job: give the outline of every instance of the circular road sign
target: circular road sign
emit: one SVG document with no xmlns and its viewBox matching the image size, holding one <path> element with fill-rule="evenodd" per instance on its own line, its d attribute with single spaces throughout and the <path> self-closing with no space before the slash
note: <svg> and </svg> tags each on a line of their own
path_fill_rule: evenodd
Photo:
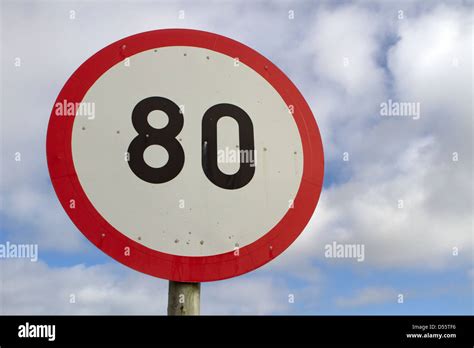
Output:
<svg viewBox="0 0 474 348">
<path fill-rule="evenodd" d="M 183 29 L 170 29 L 145 32 L 122 39 L 102 49 L 82 64 L 66 82 L 53 107 L 47 132 L 47 158 L 51 180 L 60 202 L 78 229 L 97 247 L 116 260 L 140 272 L 175 281 L 202 282 L 234 277 L 258 268 L 283 252 L 300 234 L 313 214 L 321 192 L 323 177 L 323 149 L 318 127 L 308 104 L 293 83 L 270 61 L 254 50 L 236 41 L 213 33 Z"/>
</svg>

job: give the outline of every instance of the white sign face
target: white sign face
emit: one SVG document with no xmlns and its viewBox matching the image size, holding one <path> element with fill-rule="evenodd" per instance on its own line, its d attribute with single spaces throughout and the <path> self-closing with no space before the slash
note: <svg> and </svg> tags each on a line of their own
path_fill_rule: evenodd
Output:
<svg viewBox="0 0 474 348">
<path fill-rule="evenodd" d="M 301 183 L 303 171 L 303 148 L 299 131 L 289 107 L 270 83 L 246 64 L 224 54 L 204 48 L 188 46 L 169 46 L 139 52 L 116 64 L 99 77 L 86 93 L 82 101 L 95 114 L 86 117 L 77 112 L 72 131 L 72 157 L 77 177 L 87 197 L 100 215 L 113 227 L 127 237 L 151 249 L 168 254 L 184 256 L 205 256 L 221 254 L 246 246 L 256 241 L 277 225 L 291 207 Z"/>
</svg>

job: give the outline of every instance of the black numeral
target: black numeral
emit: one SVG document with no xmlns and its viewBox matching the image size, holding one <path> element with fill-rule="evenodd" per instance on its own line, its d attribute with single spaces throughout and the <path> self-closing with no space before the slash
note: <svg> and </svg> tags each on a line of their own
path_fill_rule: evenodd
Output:
<svg viewBox="0 0 474 348">
<path fill-rule="evenodd" d="M 219 187 L 226 189 L 238 189 L 248 184 L 253 177 L 255 172 L 255 165 L 253 160 L 254 146 L 253 125 L 251 120 L 247 113 L 237 106 L 230 104 L 217 104 L 208 109 L 204 115 L 202 121 L 202 167 L 209 180 Z M 222 172 L 218 167 L 217 154 L 217 121 L 224 116 L 230 117 L 237 121 L 239 128 L 239 146 L 241 154 L 246 153 L 251 160 L 243 161 L 243 156 L 240 156 L 240 165 L 239 169 L 235 174 L 229 175 Z"/>
<path fill-rule="evenodd" d="M 219 187 L 226 189 L 238 189 L 248 184 L 254 176 L 255 170 L 254 154 L 255 150 L 253 124 L 248 114 L 236 105 L 223 103 L 212 106 L 205 113 L 202 120 L 202 167 L 205 174 L 210 181 Z M 178 106 L 170 100 L 162 97 L 149 97 L 139 102 L 135 107 L 132 113 L 132 123 L 138 134 L 129 145 L 128 152 L 130 156 L 129 165 L 134 174 L 144 181 L 151 183 L 165 183 L 176 177 L 183 168 L 185 157 L 183 149 L 176 137 L 182 130 L 184 122 L 183 116 Z M 240 154 L 246 154 L 245 161 L 241 155 L 239 169 L 236 173 L 231 175 L 223 173 L 218 167 L 217 152 L 217 121 L 224 116 L 232 117 L 239 124 L 239 146 Z M 169 155 L 168 162 L 163 167 L 155 168 L 148 165 L 143 158 L 144 152 L 150 145 L 160 145 L 166 149 Z M 148 115 L 154 110 L 161 110 L 167 114 L 169 121 L 166 127 L 159 129 L 153 128 L 148 121 Z"/>
<path fill-rule="evenodd" d="M 149 97 L 139 102 L 135 107 L 132 113 L 132 123 L 138 134 L 132 141 L 129 146 L 128 151 L 130 156 L 129 161 L 129 165 L 132 171 L 141 179 L 150 183 L 164 183 L 169 181 L 176 177 L 183 168 L 185 156 L 181 145 L 176 137 L 182 129 L 184 120 L 179 108 L 175 103 L 168 99 L 161 97 Z M 145 161 L 143 156 L 145 149 L 151 145 L 160 145 L 167 150 L 169 156 L 168 161 L 163 167 L 155 168 L 148 165 Z M 167 125 L 161 129 L 154 128 L 149 124 L 148 119 L 149 113 L 156 110 L 160 110 L 166 113 L 169 120 Z"/>
</svg>

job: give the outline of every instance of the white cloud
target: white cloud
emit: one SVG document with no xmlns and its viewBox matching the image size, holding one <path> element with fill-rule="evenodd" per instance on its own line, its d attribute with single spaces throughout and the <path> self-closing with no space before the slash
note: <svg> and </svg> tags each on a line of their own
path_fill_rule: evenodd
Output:
<svg viewBox="0 0 474 348">
<path fill-rule="evenodd" d="M 133 314 L 165 314 L 166 298 L 166 283 L 134 272 L 124 272 L 121 266 L 108 264 L 93 266 L 78 265 L 71 267 L 65 267 L 51 268 L 42 261 L 35 263 L 22 260 L 4 260 L 2 264 L 2 313 L 7 314 Z M 71 297 L 73 295 L 76 303 L 70 303 Z"/>
<path fill-rule="evenodd" d="M 236 278 L 214 283 L 206 283 L 202 285 L 202 314 L 241 314 L 254 315 L 285 313 L 289 308 L 288 295 L 292 292 L 287 289 L 287 284 L 277 278 L 273 278 L 268 275 L 267 276 L 247 277 Z"/>
<path fill-rule="evenodd" d="M 34 262 L 23 260 L 2 260 L 0 266 L 1 275 L 0 280 L 0 313 L 5 314 L 149 314 L 166 315 L 168 282 L 132 271 L 117 264 L 109 264 L 86 266 L 82 264 L 69 267 L 50 267 L 42 261 Z M 202 283 L 201 288 L 201 314 L 272 314 L 284 312 L 288 305 L 288 291 L 286 283 L 262 276 L 248 276 L 222 282 Z M 70 303 L 72 296 L 76 303 Z"/>
<path fill-rule="evenodd" d="M 294 266 L 301 260 L 313 257 L 324 259 L 324 245 L 336 240 L 340 243 L 363 243 L 365 247 L 365 262 L 355 263 L 353 259 L 345 261 L 361 267 L 419 269 L 430 270 L 448 267 L 453 268 L 471 262 L 472 248 L 472 220 L 469 172 L 462 171 L 458 174 L 456 164 L 447 159 L 443 165 L 436 161 L 437 145 L 432 137 L 408 143 L 407 149 L 390 163 L 380 163 L 379 168 L 373 166 L 356 174 L 350 181 L 342 185 L 332 187 L 324 191 L 313 219 L 306 230 L 285 255 L 285 262 Z M 453 247 L 460 249 L 459 256 L 453 256 Z M 403 200 L 403 209 L 398 208 L 399 200 Z M 340 261 L 326 260 L 328 262 L 342 262 Z"/>
<path fill-rule="evenodd" d="M 370 288 L 365 288 L 357 292 L 354 296 L 348 297 L 340 297 L 336 298 L 335 302 L 336 306 L 343 308 L 350 308 L 366 306 L 371 305 L 376 305 L 388 302 L 393 302 L 394 304 L 397 300 L 397 293 L 394 289 L 390 288 L 378 287 L 368 287 Z"/>
<path fill-rule="evenodd" d="M 353 145 L 361 141 L 362 136 L 374 121 L 374 115 L 377 115 L 379 103 L 386 98 L 389 89 L 390 79 L 380 62 L 385 53 L 387 36 L 392 30 L 392 23 L 388 14 L 391 9 L 381 10 L 360 4 L 349 4 L 351 5 L 322 6 L 314 14 L 302 44 L 301 52 L 305 54 L 304 58 L 312 62 L 312 77 L 306 83 L 310 84 L 307 97 L 315 115 L 321 131 L 326 159 L 332 160 L 342 157 L 343 152 L 353 152 Z"/>
<path fill-rule="evenodd" d="M 438 142 L 449 151 L 458 151 L 466 160 L 472 152 L 472 32 L 473 21 L 468 9 L 451 7 L 441 5 L 423 15 L 415 21 L 401 21 L 398 34 L 401 40 L 388 52 L 388 66 L 395 76 L 394 85 L 396 95 L 402 100 L 414 100 L 421 103 L 422 117 L 425 119 L 423 125 L 425 129 L 436 133 Z"/>
<path fill-rule="evenodd" d="M 357 6 L 345 6 L 334 9 L 320 9 L 314 19 L 314 24 L 307 38 L 308 43 L 314 56 L 314 70 L 316 77 L 329 84 L 334 84 L 350 96 L 361 98 L 367 94 L 373 96 L 383 92 L 384 73 L 382 68 L 376 63 L 376 58 L 380 49 L 378 42 L 383 36 L 383 27 L 380 18 L 376 12 Z"/>
<path fill-rule="evenodd" d="M 285 256 L 285 262 L 294 265 L 293 260 L 323 256 L 324 245 L 333 241 L 365 244 L 366 258 L 358 267 L 401 268 L 430 270 L 446 267 L 456 267 L 471 262 L 472 248 L 472 132 L 472 105 L 468 95 L 473 94 L 470 83 L 471 69 L 472 54 L 467 43 L 472 37 L 470 27 L 472 20 L 462 8 L 440 6 L 420 12 L 418 18 L 408 18 L 392 28 L 399 39 L 391 48 L 388 56 L 391 80 L 397 98 L 407 101 L 421 102 L 422 115 L 420 120 L 406 119 L 384 119 L 378 115 L 378 105 L 392 96 L 384 87 L 383 78 L 373 78 L 374 74 L 381 74 L 380 68 L 366 74 L 374 83 L 341 74 L 342 68 L 331 63 L 322 64 L 316 61 L 316 76 L 323 76 L 350 91 L 356 80 L 364 92 L 360 105 L 351 101 L 351 97 L 343 95 L 331 84 L 322 95 L 330 101 L 322 100 L 323 126 L 330 130 L 322 134 L 326 146 L 330 146 L 325 158 L 333 163 L 333 168 L 329 175 L 338 175 L 334 170 L 350 171 L 350 180 L 324 190 L 315 215 L 307 229 Z M 348 7 L 338 8 L 321 13 L 317 18 L 324 18 L 314 26 L 323 38 L 313 35 L 312 43 L 315 52 L 334 52 L 348 43 L 333 40 L 332 33 L 346 32 L 335 25 L 335 19 L 344 18 L 348 36 L 366 51 L 361 68 L 370 70 L 377 66 L 376 58 L 369 54 L 382 44 L 375 35 L 368 35 L 381 24 L 364 10 Z M 457 56 L 460 65 L 453 71 L 451 56 Z M 350 155 L 350 162 L 342 162 L 342 153 L 346 149 Z M 459 151 L 460 162 L 452 162 L 453 151 Z M 360 122 L 360 127 L 355 127 L 352 118 L 364 119 L 369 122 Z M 452 255 L 453 246 L 461 250 L 458 258 Z M 404 209 L 397 208 L 398 200 L 404 200 Z M 373 104 L 373 112 L 367 112 L 366 104 Z M 324 57 L 327 53 L 316 53 Z M 449 115 L 444 113 L 451 108 Z M 446 85 L 449 89 L 439 88 Z M 330 56 L 324 60 L 330 62 Z"/>
</svg>

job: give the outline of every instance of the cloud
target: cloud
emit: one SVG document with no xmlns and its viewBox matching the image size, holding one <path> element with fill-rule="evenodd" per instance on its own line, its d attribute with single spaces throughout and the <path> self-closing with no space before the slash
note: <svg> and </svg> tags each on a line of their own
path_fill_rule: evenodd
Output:
<svg viewBox="0 0 474 348">
<path fill-rule="evenodd" d="M 387 22 L 383 21 L 380 11 L 359 5 L 345 5 L 343 6 L 323 6 L 313 14 L 313 18 L 309 24 L 308 32 L 303 41 L 301 51 L 304 55 L 305 60 L 312 62 L 310 79 L 306 83 L 310 84 L 311 88 L 307 88 L 309 94 L 308 98 L 314 112 L 322 134 L 326 159 L 332 160 L 343 152 L 352 150 L 351 145 L 347 140 L 353 138 L 355 134 L 360 134 L 366 130 L 378 106 L 374 100 L 382 100 L 387 92 L 388 77 L 384 69 L 379 63 L 379 56 L 384 54 L 383 44 L 388 31 Z"/>
<path fill-rule="evenodd" d="M 349 179 L 331 185 L 324 190 L 314 216 L 306 230 L 289 251 L 285 262 L 314 257 L 323 260 L 324 245 L 333 241 L 365 244 L 366 260 L 356 267 L 395 268 L 433 270 L 443 268 L 456 268 L 471 262 L 472 248 L 472 112 L 470 79 L 472 55 L 467 42 L 471 37 L 472 20 L 462 8 L 439 6 L 420 11 L 419 17 L 401 20 L 399 24 L 385 29 L 394 31 L 387 34 L 398 38 L 388 47 L 386 72 L 382 72 L 376 56 L 368 53 L 380 50 L 385 40 L 371 34 L 380 25 L 368 8 L 339 7 L 327 10 L 318 16 L 324 18 L 314 26 L 321 35 L 314 35 L 309 43 L 316 53 L 315 75 L 331 79 L 335 86 L 320 82 L 316 83 L 316 91 L 327 89 L 322 95 L 330 101 L 316 101 L 315 111 L 318 116 L 318 103 L 322 105 L 324 133 L 327 166 L 326 181 L 332 181 L 332 177 L 345 173 Z M 332 24 L 344 17 L 351 43 L 366 49 L 361 69 L 375 70 L 365 75 L 370 82 L 349 75 L 338 75 L 345 68 L 319 63 L 325 55 L 317 52 L 333 52 L 335 47 L 347 45 L 346 41 L 330 40 Z M 382 118 L 379 114 L 379 104 L 388 99 L 421 102 L 422 114 L 420 120 Z M 351 91 L 354 84 L 359 84 L 364 93 L 360 104 L 353 102 L 350 93 L 342 94 L 340 90 Z M 349 162 L 342 161 L 342 151 L 349 151 Z M 326 58 L 338 62 L 344 48 L 337 55 Z M 454 246 L 462 250 L 457 258 L 452 255 Z M 458 152 L 462 159 L 453 162 L 453 152 Z M 451 63 L 453 57 L 457 57 L 459 64 L 455 69 Z M 440 93 L 440 86 L 447 85 L 450 92 Z M 398 208 L 399 200 L 403 200 L 403 208 Z M 326 22 L 330 23 L 325 31 L 323 26 Z"/>
<path fill-rule="evenodd" d="M 394 289 L 390 288 L 378 287 L 368 287 L 370 288 L 365 288 L 357 292 L 354 296 L 350 297 L 339 297 L 335 299 L 336 306 L 343 308 L 353 308 L 366 306 L 371 305 L 377 305 L 388 302 L 393 302 L 397 301 L 397 293 Z"/>
<path fill-rule="evenodd" d="M 50 267 L 42 261 L 35 263 L 22 260 L 4 260 L 2 264 L 3 281 L 2 290 L 2 313 L 7 314 L 136 314 L 161 314 L 165 313 L 166 296 L 166 283 L 134 272 L 124 272 L 121 266 L 109 264 L 92 266 L 78 265 L 71 267 Z M 72 298 L 76 303 L 70 303 Z"/>
<path fill-rule="evenodd" d="M 42 261 L 34 262 L 23 260 L 1 260 L 1 274 L 0 313 L 5 314 L 149 314 L 166 315 L 168 282 L 127 269 L 118 264 L 106 264 L 87 266 L 81 264 L 70 267 L 51 267 Z M 287 283 L 266 276 L 246 276 L 224 282 L 202 283 L 201 290 L 202 314 L 268 314 L 284 312 L 289 305 Z"/>
<path fill-rule="evenodd" d="M 287 312 L 289 307 L 289 294 L 292 292 L 288 290 L 287 285 L 283 280 L 267 275 L 264 276 L 237 278 L 210 284 L 204 283 L 202 290 L 202 314 L 249 314 L 253 315 L 274 314 Z"/>
<path fill-rule="evenodd" d="M 318 11 L 314 19 L 314 23 L 307 38 L 307 44 L 311 47 L 310 51 L 313 55 L 313 68 L 317 79 L 340 88 L 342 93 L 360 98 L 365 94 L 372 95 L 384 92 L 380 88 L 384 82 L 384 73 L 382 68 L 377 64 L 376 59 L 378 52 L 381 48 L 378 44 L 383 35 L 383 27 L 376 11 L 371 11 L 363 7 L 350 5 L 333 9 L 322 9 Z"/>
</svg>

